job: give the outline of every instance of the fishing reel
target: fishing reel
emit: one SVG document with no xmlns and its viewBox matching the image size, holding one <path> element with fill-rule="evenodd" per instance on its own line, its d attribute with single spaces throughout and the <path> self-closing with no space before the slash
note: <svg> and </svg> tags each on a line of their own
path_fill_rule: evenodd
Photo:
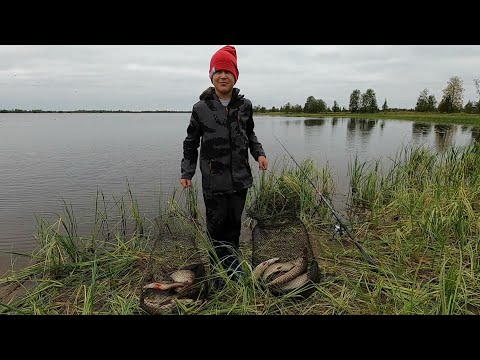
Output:
<svg viewBox="0 0 480 360">
<path fill-rule="evenodd" d="M 341 224 L 337 222 L 338 223 L 334 225 L 334 231 L 333 238 L 335 238 L 337 236 L 341 237 L 345 234 L 345 230 Z"/>
</svg>

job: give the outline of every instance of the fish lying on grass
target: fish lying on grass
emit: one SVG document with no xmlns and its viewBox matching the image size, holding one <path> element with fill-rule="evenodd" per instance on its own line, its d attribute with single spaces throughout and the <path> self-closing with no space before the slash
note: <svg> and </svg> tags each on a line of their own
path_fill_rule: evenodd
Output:
<svg viewBox="0 0 480 360">
<path fill-rule="evenodd" d="M 266 284 L 267 288 L 284 284 L 290 281 L 303 274 L 307 270 L 308 262 L 308 255 L 306 247 L 303 251 L 302 255 L 294 260 L 293 261 L 294 266 L 288 271 L 284 274 L 278 277 L 271 281 Z"/>
<path fill-rule="evenodd" d="M 165 290 L 176 289 L 176 291 L 180 291 L 193 283 L 195 278 L 195 273 L 191 270 L 185 270 L 181 269 L 173 272 L 169 277 L 174 281 L 172 282 L 168 280 L 166 281 L 156 282 L 148 284 L 143 287 L 145 289 L 149 288 L 161 290 Z"/>
<path fill-rule="evenodd" d="M 280 260 L 280 258 L 276 257 L 275 258 L 269 259 L 258 264 L 252 272 L 252 276 L 255 280 L 260 278 L 266 269 L 271 265 Z"/>
<path fill-rule="evenodd" d="M 317 281 L 320 275 L 320 271 L 318 265 L 316 261 L 312 261 L 309 265 L 307 272 L 286 283 L 280 285 L 269 289 L 275 295 L 283 295 L 292 291 L 300 290 L 299 295 L 304 298 L 310 296 L 315 290 L 315 286 L 308 287 L 307 284 L 312 284 Z"/>
<path fill-rule="evenodd" d="M 303 274 L 293 279 L 286 283 L 279 285 L 279 290 L 283 292 L 293 290 L 300 288 L 306 284 L 307 284 L 310 279 L 308 273 L 303 273 Z"/>
<path fill-rule="evenodd" d="M 194 301 L 191 297 L 196 297 L 199 291 L 199 286 L 194 285 L 195 273 L 191 270 L 180 269 L 180 270 L 175 271 L 169 276 L 171 280 L 166 280 L 159 282 L 155 282 L 148 284 L 143 287 L 140 302 L 141 307 L 150 314 L 166 314 L 175 308 L 177 301 L 184 304 L 190 303 Z"/>
<path fill-rule="evenodd" d="M 310 279 L 311 281 L 310 273 L 307 272 L 308 266 L 308 255 L 307 248 L 304 248 L 300 257 L 284 262 L 278 263 L 279 259 L 278 257 L 266 260 L 256 266 L 252 273 L 252 277 L 256 280 L 261 279 L 265 286 L 275 293 L 284 293 L 301 287 L 307 284 Z"/>
<path fill-rule="evenodd" d="M 295 265 L 293 261 L 294 260 L 286 262 L 271 264 L 264 272 L 262 276 L 262 278 L 265 282 L 269 279 L 270 275 L 280 272 L 288 271 L 292 269 Z"/>
<path fill-rule="evenodd" d="M 143 289 L 151 289 L 164 290 L 164 291 L 172 289 L 184 288 L 186 285 L 185 283 L 173 282 L 153 282 L 155 283 L 151 283 L 144 286 Z"/>
<path fill-rule="evenodd" d="M 177 302 L 181 304 L 194 304 L 195 300 L 188 298 L 173 298 L 169 299 L 165 298 L 160 302 L 155 298 L 153 299 L 149 298 L 145 298 L 143 302 L 143 306 L 144 310 L 145 310 L 151 314 L 156 315 L 161 315 L 170 313 L 174 309 L 176 308 Z"/>
</svg>

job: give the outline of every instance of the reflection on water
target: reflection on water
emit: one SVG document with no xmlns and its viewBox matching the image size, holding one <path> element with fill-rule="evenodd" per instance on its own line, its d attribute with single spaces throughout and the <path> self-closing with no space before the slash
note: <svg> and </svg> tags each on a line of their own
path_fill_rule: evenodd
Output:
<svg viewBox="0 0 480 360">
<path fill-rule="evenodd" d="M 299 127 L 303 127 L 303 121 L 299 121 L 298 119 L 292 119 L 290 118 L 285 121 L 285 126 L 289 127 L 292 126 Z"/>
<path fill-rule="evenodd" d="M 380 120 L 363 119 L 353 118 L 348 118 L 346 130 L 347 139 L 354 147 L 350 146 L 350 151 L 354 151 L 357 144 L 357 139 L 359 140 L 361 145 L 360 149 L 364 150 L 369 141 L 375 127 Z"/>
<path fill-rule="evenodd" d="M 379 120 L 372 120 L 364 119 L 350 118 L 348 121 L 347 129 L 349 134 L 353 136 L 356 132 L 358 132 L 364 135 L 369 136 L 372 131 Z"/>
<path fill-rule="evenodd" d="M 97 188 L 101 190 L 109 201 L 125 194 L 127 180 L 143 214 L 151 220 L 158 211 L 158 195 L 165 199 L 179 183 L 182 146 L 191 114 L 128 114 L 0 114 L 0 273 L 9 266 L 9 258 L 5 251 L 17 251 L 28 252 L 35 244 L 35 214 L 50 221 L 59 219 L 56 214 L 63 214 L 63 199 L 72 204 L 81 229 L 91 230 Z M 356 155 L 360 162 L 394 155 L 401 146 L 410 144 L 427 145 L 440 152 L 453 145 L 467 145 L 480 140 L 480 127 L 430 124 L 399 120 L 344 118 L 331 117 L 319 118 L 255 116 L 255 131 L 271 162 L 286 156 L 285 151 L 274 137 L 278 137 L 298 162 L 311 157 L 318 167 L 328 166 L 333 176 L 338 194 L 348 194 L 348 165 Z M 250 158 L 255 175 L 259 174 L 258 165 Z M 197 187 L 201 186 L 200 176 L 194 176 Z"/>
<path fill-rule="evenodd" d="M 432 128 L 433 130 L 434 149 L 439 152 L 443 152 L 457 143 L 460 138 L 465 140 L 464 145 L 472 144 L 480 141 L 480 127 L 476 126 L 462 125 L 446 124 L 412 123 L 412 138 L 417 145 L 425 142 L 428 143 L 432 137 Z M 467 141 L 470 137 L 471 141 Z"/>
<path fill-rule="evenodd" d="M 471 136 L 476 142 L 480 142 L 480 127 L 476 126 L 475 126 L 471 128 Z"/>
<path fill-rule="evenodd" d="M 428 123 L 418 123 L 414 122 L 416 123 L 412 123 L 412 135 L 415 140 L 419 141 L 428 137 L 431 131 L 433 125 Z"/>
<path fill-rule="evenodd" d="M 438 151 L 442 152 L 453 145 L 454 135 L 459 127 L 451 124 L 435 124 L 434 126 L 435 140 L 435 144 Z"/>
<path fill-rule="evenodd" d="M 313 119 L 305 119 L 304 121 L 304 125 L 307 126 L 323 126 L 326 122 L 327 120 L 324 118 L 315 118 Z M 333 124 L 332 122 L 332 126 L 333 126 L 337 123 Z"/>
</svg>

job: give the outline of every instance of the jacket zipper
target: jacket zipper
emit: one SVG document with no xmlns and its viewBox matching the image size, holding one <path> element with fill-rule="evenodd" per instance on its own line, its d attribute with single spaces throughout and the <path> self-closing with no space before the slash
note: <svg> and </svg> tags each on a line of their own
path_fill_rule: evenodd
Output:
<svg viewBox="0 0 480 360">
<path fill-rule="evenodd" d="M 233 158 L 231 148 L 232 150 L 232 141 L 231 126 L 229 123 L 229 109 L 227 105 L 225 108 L 226 112 L 227 120 L 229 135 L 230 154 L 230 171 L 232 183 L 233 188 L 234 186 L 233 169 Z M 234 187 L 234 193 L 236 191 Z"/>
</svg>

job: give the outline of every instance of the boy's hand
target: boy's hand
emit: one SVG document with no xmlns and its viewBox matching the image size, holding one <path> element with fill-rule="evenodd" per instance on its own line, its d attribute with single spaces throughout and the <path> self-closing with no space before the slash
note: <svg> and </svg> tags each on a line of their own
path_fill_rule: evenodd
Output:
<svg viewBox="0 0 480 360">
<path fill-rule="evenodd" d="M 181 179 L 180 182 L 184 189 L 185 188 L 191 188 L 192 186 L 192 181 L 188 179 Z"/>
<path fill-rule="evenodd" d="M 262 170 L 267 170 L 268 168 L 268 159 L 264 156 L 260 156 L 258 157 L 259 169 Z"/>
</svg>

